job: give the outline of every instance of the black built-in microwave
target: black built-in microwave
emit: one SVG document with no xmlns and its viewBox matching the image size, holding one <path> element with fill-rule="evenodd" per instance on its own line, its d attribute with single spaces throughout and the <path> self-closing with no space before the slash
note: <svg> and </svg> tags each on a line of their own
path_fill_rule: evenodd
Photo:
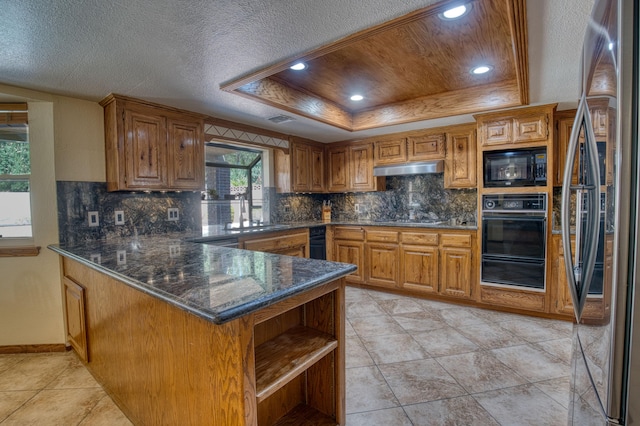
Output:
<svg viewBox="0 0 640 426">
<path fill-rule="evenodd" d="M 544 186 L 547 182 L 547 159 L 546 148 L 535 148 L 531 149 L 517 149 L 490 151 L 484 152 L 484 187 L 510 187 L 533 186 Z"/>
</svg>

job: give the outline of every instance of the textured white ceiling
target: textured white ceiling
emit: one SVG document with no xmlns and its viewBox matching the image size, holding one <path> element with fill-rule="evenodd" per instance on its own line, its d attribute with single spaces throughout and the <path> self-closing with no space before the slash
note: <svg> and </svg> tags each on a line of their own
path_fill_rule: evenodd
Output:
<svg viewBox="0 0 640 426">
<path fill-rule="evenodd" d="M 274 108 L 220 90 L 219 85 L 283 59 L 299 54 L 363 29 L 437 2 L 433 0 L 240 0 L 0 0 L 0 83 L 96 101 L 113 92 L 290 134 L 307 137 L 325 142 L 470 121 L 470 116 L 441 119 L 351 133 L 298 116 L 296 121 L 275 125 L 265 119 L 282 112 Z M 593 0 L 528 0 L 529 63 L 530 67 L 530 99 L 532 104 L 560 102 L 561 109 L 575 105 L 578 94 L 580 48 Z"/>
</svg>

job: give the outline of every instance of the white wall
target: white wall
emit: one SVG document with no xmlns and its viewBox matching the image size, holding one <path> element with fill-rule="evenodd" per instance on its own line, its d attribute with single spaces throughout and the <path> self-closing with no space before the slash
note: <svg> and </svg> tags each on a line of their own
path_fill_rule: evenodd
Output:
<svg viewBox="0 0 640 426">
<path fill-rule="evenodd" d="M 0 85 L 0 99 L 7 96 L 13 101 L 27 101 L 29 106 L 29 133 L 31 145 L 32 175 L 32 220 L 35 245 L 41 247 L 40 255 L 33 257 L 0 257 L 0 346 L 21 345 L 59 344 L 65 341 L 62 313 L 62 301 L 58 255 L 45 247 L 58 242 L 56 180 L 95 181 L 105 181 L 103 120 L 102 109 L 98 103 Z"/>
</svg>

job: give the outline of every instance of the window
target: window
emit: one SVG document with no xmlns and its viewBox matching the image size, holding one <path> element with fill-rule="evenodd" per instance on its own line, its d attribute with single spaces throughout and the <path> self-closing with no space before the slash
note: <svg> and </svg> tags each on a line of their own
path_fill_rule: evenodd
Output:
<svg viewBox="0 0 640 426">
<path fill-rule="evenodd" d="M 218 226 L 247 226 L 263 221 L 263 171 L 262 150 L 218 143 L 206 143 L 205 148 L 205 191 L 202 195 L 202 213 L 203 225 Z"/>
<path fill-rule="evenodd" d="M 30 149 L 28 137 L 27 104 L 0 104 L 0 235 L 1 239 L 32 238 L 30 187 L 31 172 Z"/>
</svg>

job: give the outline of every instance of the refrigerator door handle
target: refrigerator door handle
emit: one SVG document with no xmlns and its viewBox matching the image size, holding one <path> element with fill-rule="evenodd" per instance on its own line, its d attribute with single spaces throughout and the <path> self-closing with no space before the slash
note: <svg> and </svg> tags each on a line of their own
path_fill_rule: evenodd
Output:
<svg viewBox="0 0 640 426">
<path fill-rule="evenodd" d="M 579 103 L 570 138 L 564 173 L 562 191 L 561 214 L 562 241 L 565 249 L 565 265 L 567 279 L 577 321 L 580 321 L 586 302 L 588 290 L 595 265 L 599 232 L 599 167 L 597 153 L 597 146 L 585 94 Z M 580 131 L 584 128 L 587 146 L 584 151 L 588 162 L 586 181 L 581 185 L 575 186 L 571 185 L 579 141 Z M 575 259 L 571 256 L 571 228 L 570 217 L 571 195 L 572 190 L 577 190 L 576 203 L 576 236 Z M 583 229 L 582 215 L 586 214 L 586 222 Z M 586 211 L 583 201 L 583 195 L 586 195 Z"/>
</svg>

